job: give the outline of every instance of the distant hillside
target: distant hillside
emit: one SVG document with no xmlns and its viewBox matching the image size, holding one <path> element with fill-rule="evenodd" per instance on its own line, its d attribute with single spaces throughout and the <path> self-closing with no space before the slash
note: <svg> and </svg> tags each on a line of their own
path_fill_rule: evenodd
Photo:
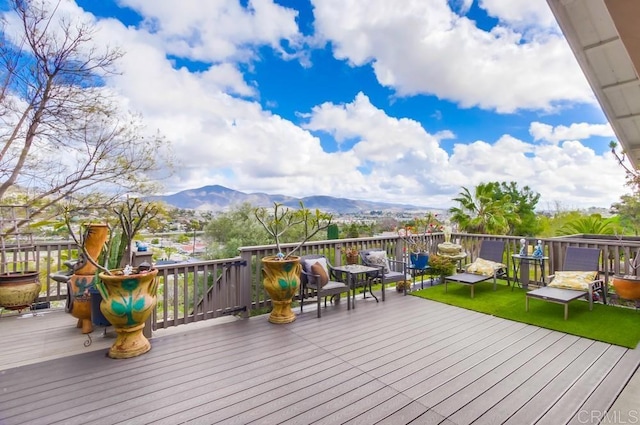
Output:
<svg viewBox="0 0 640 425">
<path fill-rule="evenodd" d="M 298 198 L 282 195 L 272 195 L 264 193 L 245 193 L 217 185 L 213 185 L 195 189 L 185 190 L 171 195 L 154 197 L 153 199 L 162 201 L 177 208 L 210 211 L 225 211 L 236 205 L 247 202 L 253 205 L 269 207 L 276 201 L 290 207 L 297 207 L 301 199 L 306 207 L 321 210 L 327 212 L 343 214 L 350 213 L 366 212 L 377 210 L 401 212 L 406 211 L 425 210 L 429 208 L 403 204 L 396 204 L 368 201 L 362 201 L 326 196 L 313 196 Z"/>
</svg>

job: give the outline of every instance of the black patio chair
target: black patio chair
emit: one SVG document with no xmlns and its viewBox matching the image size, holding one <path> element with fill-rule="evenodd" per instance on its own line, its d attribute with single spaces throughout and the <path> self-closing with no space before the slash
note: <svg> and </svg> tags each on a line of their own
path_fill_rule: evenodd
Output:
<svg viewBox="0 0 640 425">
<path fill-rule="evenodd" d="M 380 271 L 367 273 L 368 285 L 372 296 L 378 301 L 377 297 L 371 292 L 371 284 L 380 282 L 382 286 L 382 299 L 385 300 L 385 284 L 400 282 L 411 280 L 411 276 L 407 274 L 406 267 L 406 262 L 394 260 L 387 258 L 385 249 L 369 249 L 360 251 L 360 256 L 362 264 L 367 266 L 380 268 Z M 383 252 L 385 257 L 381 264 L 379 258 L 373 259 L 371 256 L 372 253 L 380 253 Z M 406 285 L 404 285 L 404 293 L 406 294 Z M 379 255 L 375 257 L 381 257 Z"/>
<path fill-rule="evenodd" d="M 336 276 L 332 266 L 324 255 L 311 254 L 300 257 L 301 266 L 300 287 L 299 299 L 300 297 L 300 311 L 302 314 L 305 299 L 315 297 L 317 302 L 317 317 L 321 318 L 321 300 L 324 298 L 325 309 L 327 306 L 327 297 L 333 297 L 338 296 L 343 293 L 347 293 L 347 309 L 351 308 L 349 291 L 350 292 L 348 284 L 336 280 Z"/>
</svg>

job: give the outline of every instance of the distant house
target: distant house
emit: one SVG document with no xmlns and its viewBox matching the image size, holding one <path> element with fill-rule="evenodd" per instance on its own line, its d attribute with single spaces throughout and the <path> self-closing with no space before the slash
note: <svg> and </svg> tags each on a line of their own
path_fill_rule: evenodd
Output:
<svg viewBox="0 0 640 425">
<path fill-rule="evenodd" d="M 196 242 L 195 247 L 193 243 L 176 245 L 176 247 L 180 253 L 193 256 L 199 254 L 205 253 L 207 245 L 201 242 Z"/>
</svg>

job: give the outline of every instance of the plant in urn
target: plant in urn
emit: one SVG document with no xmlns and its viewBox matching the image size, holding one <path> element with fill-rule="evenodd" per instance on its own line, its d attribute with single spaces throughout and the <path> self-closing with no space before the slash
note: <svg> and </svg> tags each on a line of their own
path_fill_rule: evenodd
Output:
<svg viewBox="0 0 640 425">
<path fill-rule="evenodd" d="M 278 253 L 274 256 L 266 256 L 262 258 L 263 286 L 270 296 L 272 305 L 272 311 L 269 317 L 270 323 L 283 324 L 292 322 L 297 318 L 291 308 L 291 303 L 293 298 L 300 286 L 301 265 L 299 256 L 292 255 L 307 241 L 320 231 L 329 227 L 332 218 L 330 214 L 323 213 L 318 210 L 312 212 L 300 202 L 300 210 L 294 210 L 284 207 L 278 203 L 274 203 L 273 210 L 269 211 L 265 208 L 257 208 L 254 212 L 256 218 L 274 240 Z M 295 247 L 286 254 L 281 251 L 281 238 L 285 232 L 295 226 L 301 226 L 305 236 Z"/>
<path fill-rule="evenodd" d="M 125 358 L 134 357 L 145 353 L 151 349 L 151 344 L 142 332 L 146 321 L 156 306 L 157 284 L 156 276 L 158 271 L 146 262 L 135 268 L 128 266 L 123 269 L 99 273 L 100 280 L 95 284 L 103 299 L 100 305 L 100 310 L 114 327 L 117 335 L 116 341 L 109 350 L 108 355 L 112 358 Z"/>
</svg>

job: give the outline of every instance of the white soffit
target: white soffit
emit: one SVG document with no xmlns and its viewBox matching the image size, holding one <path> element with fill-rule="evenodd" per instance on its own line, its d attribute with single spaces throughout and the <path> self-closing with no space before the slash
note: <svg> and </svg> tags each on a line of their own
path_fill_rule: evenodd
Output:
<svg viewBox="0 0 640 425">
<path fill-rule="evenodd" d="M 635 168 L 640 168 L 640 81 L 638 77 L 640 68 L 640 0 L 547 0 L 550 7 L 591 86 L 621 145 Z"/>
</svg>

